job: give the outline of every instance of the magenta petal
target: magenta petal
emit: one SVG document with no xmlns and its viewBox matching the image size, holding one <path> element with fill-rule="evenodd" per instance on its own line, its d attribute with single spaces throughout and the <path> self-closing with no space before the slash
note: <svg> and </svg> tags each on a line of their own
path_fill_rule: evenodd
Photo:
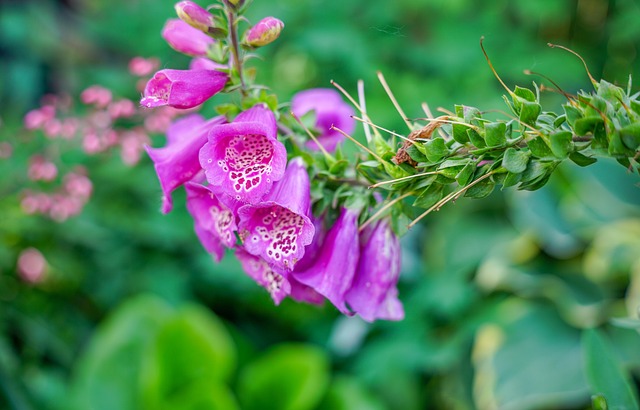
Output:
<svg viewBox="0 0 640 410">
<path fill-rule="evenodd" d="M 299 282 L 293 277 L 289 273 L 289 281 L 291 289 L 289 296 L 293 299 L 298 302 L 302 302 L 317 305 L 323 305 L 325 300 L 323 296 L 317 292 L 312 288 Z"/>
<path fill-rule="evenodd" d="M 274 182 L 279 180 L 283 177 L 286 164 L 286 150 L 283 144 L 275 138 L 275 119 L 270 111 L 264 111 L 269 115 L 262 116 L 261 110 L 249 110 L 247 115 L 239 118 L 246 118 L 257 119 L 262 121 L 238 121 L 238 117 L 233 123 L 216 126 L 209 132 L 208 141 L 200 151 L 199 157 L 200 163 L 205 171 L 207 179 L 211 185 L 219 188 L 226 194 L 239 201 L 252 204 L 260 201 L 271 188 Z"/>
<path fill-rule="evenodd" d="M 167 213 L 171 211 L 172 207 L 171 192 L 181 185 L 190 180 L 202 169 L 198 160 L 198 153 L 202 146 L 206 143 L 209 130 L 212 126 L 224 122 L 224 117 L 220 116 L 206 121 L 199 114 L 193 114 L 175 121 L 167 131 L 167 146 L 160 148 L 145 147 L 149 156 L 152 160 L 163 191 L 163 199 L 162 212 Z"/>
<path fill-rule="evenodd" d="M 179 52 L 193 56 L 206 56 L 209 48 L 214 43 L 213 39 L 201 31 L 178 19 L 170 19 L 165 24 L 162 31 L 162 36 L 172 48 Z"/>
<path fill-rule="evenodd" d="M 257 204 L 243 206 L 238 211 L 240 236 L 247 251 L 253 255 L 260 256 L 273 266 L 285 270 L 291 270 L 304 255 L 305 247 L 311 243 L 315 232 L 315 228 L 309 217 L 310 186 L 307 172 L 301 160 L 297 159 L 291 161 L 282 180 L 277 182 L 264 201 Z"/>
<path fill-rule="evenodd" d="M 224 247 L 234 247 L 236 242 L 235 233 L 237 229 L 235 215 L 219 201 L 213 192 L 207 187 L 196 183 L 189 182 L 184 185 L 187 192 L 187 200 L 186 205 L 189 212 L 192 216 L 194 220 L 195 231 L 206 250 L 214 255 L 217 261 L 220 261 L 224 254 Z"/>
<path fill-rule="evenodd" d="M 309 286 L 329 300 L 344 314 L 352 314 L 347 308 L 345 301 L 345 295 L 351 286 L 358 262 L 359 257 L 358 226 L 359 209 L 343 208 L 338 219 L 327 234 L 315 263 L 304 271 L 294 271 L 291 276 L 303 284 Z"/>
<path fill-rule="evenodd" d="M 229 68 L 225 65 L 217 63 L 204 57 L 195 57 L 190 61 L 189 68 L 191 70 L 203 69 L 210 70 L 224 70 Z"/>
<path fill-rule="evenodd" d="M 194 107 L 201 104 L 208 99 L 223 89 L 228 79 L 227 74 L 213 70 L 179 70 L 165 69 L 157 72 L 148 82 L 145 88 L 141 104 L 149 108 L 167 105 L 177 108 L 185 109 Z"/>
<path fill-rule="evenodd" d="M 382 220 L 376 224 L 368 227 L 360 234 L 360 257 L 357 269 L 352 285 L 346 295 L 346 300 L 352 310 L 365 320 L 371 322 L 377 319 L 400 320 L 404 317 L 403 308 L 397 298 L 396 284 L 400 273 L 400 260 L 401 254 L 399 241 L 386 220 Z"/>
<path fill-rule="evenodd" d="M 242 249 L 236 249 L 236 255 L 246 273 L 260 285 L 266 289 L 270 294 L 276 305 L 279 305 L 284 298 L 291 292 L 291 286 L 285 275 L 269 265 L 265 260 L 257 256 L 251 254 Z"/>
<path fill-rule="evenodd" d="M 250 109 L 243 111 L 235 118 L 233 122 L 255 122 L 263 124 L 265 127 L 266 133 L 265 135 L 269 138 L 276 138 L 277 134 L 277 125 L 275 117 L 272 111 L 263 104 L 258 104 Z"/>
<path fill-rule="evenodd" d="M 315 127 L 320 130 L 321 134 L 317 138 L 320 144 L 328 151 L 334 151 L 336 147 L 345 137 L 337 131 L 330 129 L 334 126 L 349 134 L 355 129 L 355 120 L 351 117 L 354 113 L 352 107 L 345 103 L 338 92 L 332 89 L 317 88 L 303 91 L 296 94 L 292 100 L 292 112 L 299 117 L 311 111 L 315 111 L 316 121 Z M 311 149 L 319 149 L 314 141 L 309 141 L 306 146 Z"/>
</svg>

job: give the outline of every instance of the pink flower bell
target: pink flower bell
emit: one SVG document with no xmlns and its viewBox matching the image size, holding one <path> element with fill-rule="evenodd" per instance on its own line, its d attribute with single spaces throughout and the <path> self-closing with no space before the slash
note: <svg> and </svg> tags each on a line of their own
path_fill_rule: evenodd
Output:
<svg viewBox="0 0 640 410">
<path fill-rule="evenodd" d="M 210 28 L 214 26 L 214 18 L 212 14 L 197 4 L 192 1 L 181 1 L 175 4 L 175 9 L 179 18 L 190 26 L 202 32 L 208 32 Z"/>
<path fill-rule="evenodd" d="M 210 46 L 215 42 L 212 38 L 181 20 L 177 19 L 171 19 L 166 22 L 162 32 L 162 36 L 173 49 L 181 53 L 193 56 L 206 56 Z"/>
<path fill-rule="evenodd" d="M 284 27 L 284 23 L 280 20 L 274 17 L 266 17 L 260 21 L 250 29 L 249 29 L 244 38 L 243 43 L 251 47 L 260 47 L 269 44 L 277 39 Z"/>
<path fill-rule="evenodd" d="M 211 130 L 208 137 L 208 141 L 200 151 L 200 164 L 205 171 L 207 180 L 212 186 L 219 187 L 223 193 L 238 201 L 245 203 L 258 203 L 270 189 L 274 182 L 279 180 L 283 177 L 286 165 L 287 156 L 285 146 L 276 138 L 277 128 L 274 114 L 265 105 L 258 105 L 239 114 L 232 123 L 214 126 Z"/>
<path fill-rule="evenodd" d="M 175 108 L 179 108 L 183 109 L 192 108 L 199 105 L 223 89 L 228 79 L 227 74 L 213 70 L 181 70 L 165 69 L 157 72 L 154 75 L 147 83 L 144 91 L 144 95 L 140 103 L 145 107 L 150 108 L 168 105 Z"/>
<path fill-rule="evenodd" d="M 263 200 L 256 204 L 245 205 L 238 210 L 240 220 L 239 225 L 240 236 L 247 252 L 263 258 L 271 265 L 283 270 L 292 270 L 297 262 L 304 256 L 305 247 L 311 243 L 315 232 L 315 228 L 309 217 L 310 205 L 310 184 L 305 165 L 299 157 L 290 162 L 283 179 L 277 182 Z"/>
</svg>

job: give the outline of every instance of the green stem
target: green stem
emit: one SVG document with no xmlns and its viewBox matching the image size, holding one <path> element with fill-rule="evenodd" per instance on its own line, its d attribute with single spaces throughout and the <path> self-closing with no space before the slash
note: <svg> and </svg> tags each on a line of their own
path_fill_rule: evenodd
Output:
<svg viewBox="0 0 640 410">
<path fill-rule="evenodd" d="M 230 6 L 227 6 L 227 15 L 230 45 L 231 45 L 231 51 L 233 58 L 233 63 L 235 68 L 237 72 L 240 83 L 240 90 L 244 98 L 247 96 L 247 92 L 246 87 L 243 76 L 242 60 L 240 57 L 239 43 L 238 39 L 238 35 L 235 24 L 236 22 L 235 17 L 235 13 Z"/>
</svg>

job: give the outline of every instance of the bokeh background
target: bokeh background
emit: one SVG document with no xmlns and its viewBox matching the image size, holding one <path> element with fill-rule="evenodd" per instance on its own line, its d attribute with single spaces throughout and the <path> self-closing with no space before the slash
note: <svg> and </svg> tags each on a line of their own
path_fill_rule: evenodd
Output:
<svg viewBox="0 0 640 410">
<path fill-rule="evenodd" d="M 188 61 L 163 42 L 159 33 L 166 19 L 174 17 L 172 0 L 5 0 L 0 3 L 0 141 L 11 144 L 12 156 L 0 159 L 0 409 L 6 409 L 357 409 L 589 409 L 592 374 L 602 368 L 589 357 L 604 357 L 628 383 L 619 386 L 637 386 L 640 373 L 640 337 L 632 324 L 611 319 L 638 316 L 640 289 L 640 180 L 616 163 L 604 160 L 586 169 L 567 164 L 559 169 L 545 188 L 535 192 L 499 191 L 482 200 L 463 199 L 432 215 L 403 238 L 403 272 L 399 286 L 407 317 L 403 322 L 367 324 L 356 318 L 340 317 L 331 306 L 317 308 L 286 301 L 276 308 L 265 292 L 244 275 L 232 255 L 215 265 L 196 240 L 181 192 L 175 194 L 176 209 L 166 217 L 159 213 L 160 189 L 150 161 L 145 158 L 135 167 L 125 166 L 117 155 L 68 155 L 60 160 L 84 164 L 94 184 L 94 195 L 82 214 L 61 223 L 22 212 L 19 202 L 29 157 L 48 141 L 22 129 L 22 116 L 47 93 L 77 95 L 88 86 L 99 83 L 123 97 L 137 99 L 135 80 L 126 69 L 133 56 L 158 57 L 163 67 L 186 68 Z M 271 14 L 286 24 L 279 41 L 259 52 L 258 77 L 285 101 L 299 89 L 328 86 L 332 79 L 353 93 L 358 79 L 365 80 L 369 115 L 380 125 L 406 133 L 405 126 L 377 81 L 375 72 L 382 71 L 408 116 L 421 117 L 420 103 L 451 109 L 455 103 L 475 106 L 483 110 L 503 110 L 502 91 L 478 48 L 481 35 L 496 70 L 508 85 L 531 86 L 531 80 L 551 86 L 547 80 L 522 74 L 526 68 L 547 75 L 570 94 L 591 87 L 581 62 L 569 53 L 547 47 L 548 42 L 569 46 L 585 58 L 593 75 L 623 85 L 640 76 L 640 4 L 635 0 L 462 0 L 336 1 L 255 0 L 247 15 L 252 22 Z M 15 269 L 20 251 L 32 247 L 40 250 L 48 262 L 45 278 L 35 285 L 22 280 Z M 542 95 L 543 108 L 559 111 L 563 98 L 551 92 Z M 155 134 L 153 145 L 163 145 L 163 137 Z M 211 106 L 204 106 L 203 114 L 214 115 Z"/>
</svg>

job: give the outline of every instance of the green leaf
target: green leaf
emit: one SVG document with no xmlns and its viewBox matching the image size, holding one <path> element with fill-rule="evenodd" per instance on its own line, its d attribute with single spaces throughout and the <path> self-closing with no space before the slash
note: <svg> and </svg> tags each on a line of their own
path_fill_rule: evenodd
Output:
<svg viewBox="0 0 640 410">
<path fill-rule="evenodd" d="M 541 111 L 541 107 L 540 104 L 532 102 L 524 102 L 521 109 L 520 113 L 519 118 L 521 122 L 527 124 L 534 125 Z"/>
<path fill-rule="evenodd" d="M 498 147 L 504 145 L 506 142 L 506 134 L 507 128 L 506 123 L 502 122 L 495 122 L 491 123 L 485 123 L 485 141 L 488 147 Z"/>
<path fill-rule="evenodd" d="M 440 137 L 436 137 L 428 141 L 424 144 L 426 155 L 429 161 L 433 163 L 437 162 L 448 155 L 449 151 L 445 143 L 444 139 Z"/>
<path fill-rule="evenodd" d="M 551 157 L 553 154 L 551 150 L 545 141 L 539 136 L 538 136 L 527 142 L 527 146 L 528 146 L 533 156 L 540 158 L 544 158 Z"/>
<path fill-rule="evenodd" d="M 584 136 L 590 133 L 594 133 L 597 126 L 600 126 L 604 124 L 602 117 L 598 116 L 589 116 L 589 117 L 577 119 L 574 124 L 574 131 L 576 135 L 580 136 Z"/>
<path fill-rule="evenodd" d="M 238 393 L 243 409 L 248 410 L 276 409 L 283 410 L 309 410 L 315 408 L 319 403 L 325 392 L 329 381 L 328 360 L 323 351 L 315 347 L 299 344 L 283 344 L 271 349 L 244 369 L 239 378 Z"/>
<path fill-rule="evenodd" d="M 124 303 L 108 317 L 97 330 L 75 368 L 72 388 L 77 409 L 108 410 L 116 409 L 123 410 L 139 410 L 138 401 L 138 384 L 141 377 L 141 370 L 143 357 L 161 326 L 171 313 L 169 307 L 159 298 L 151 296 L 141 296 Z"/>
<path fill-rule="evenodd" d="M 469 137 L 467 133 L 468 126 L 460 124 L 452 124 L 452 135 L 454 140 L 459 143 L 462 144 L 469 142 Z"/>
<path fill-rule="evenodd" d="M 464 195 L 465 197 L 476 198 L 483 198 L 489 195 L 494 190 L 496 183 L 490 179 L 492 178 L 488 178 L 476 184 L 467 190 Z"/>
<path fill-rule="evenodd" d="M 536 102 L 536 95 L 530 89 L 517 86 L 516 85 L 514 92 L 516 96 L 520 97 L 526 101 L 531 102 Z"/>
<path fill-rule="evenodd" d="M 197 305 L 187 305 L 179 310 L 171 320 L 167 321 L 159 331 L 154 343 L 146 353 L 143 371 L 143 397 L 148 409 L 156 408 L 174 394 L 194 383 L 206 381 L 212 385 L 226 382 L 234 371 L 236 359 L 235 345 L 223 324 L 209 311 Z"/>
<path fill-rule="evenodd" d="M 411 144 L 406 150 L 407 153 L 411 158 L 412 159 L 417 162 L 424 162 L 428 161 L 428 159 L 426 155 L 426 150 L 424 150 L 424 146 L 421 144 Z M 421 146 L 421 149 L 417 148 Z M 420 151 L 425 151 L 425 153 L 424 153 Z"/>
<path fill-rule="evenodd" d="M 582 111 L 577 108 L 570 105 L 563 105 L 563 106 L 566 116 L 567 121 L 571 127 L 575 127 L 575 122 L 583 117 L 583 115 Z"/>
<path fill-rule="evenodd" d="M 518 150 L 514 148 L 510 147 L 505 151 L 502 162 L 502 166 L 508 171 L 512 173 L 517 174 L 524 172 L 527 166 L 529 159 L 528 153 Z"/>
<path fill-rule="evenodd" d="M 604 396 L 600 394 L 597 394 L 592 396 L 592 410 L 608 410 L 608 407 L 607 402 Z"/>
<path fill-rule="evenodd" d="M 333 381 L 319 410 L 350 410 L 354 409 L 361 410 L 381 410 L 386 409 L 384 405 L 367 391 L 357 379 L 344 376 L 337 376 Z"/>
<path fill-rule="evenodd" d="M 173 410 L 177 409 L 184 410 L 238 410 L 239 407 L 233 394 L 227 386 L 208 380 L 204 380 L 187 385 L 183 388 L 163 401 L 161 405 L 161 410 Z"/>
<path fill-rule="evenodd" d="M 581 153 L 576 151 L 577 152 L 572 152 L 569 156 L 569 157 L 573 162 L 582 167 L 584 167 L 592 164 L 598 161 L 597 160 L 596 158 L 586 156 Z"/>
<path fill-rule="evenodd" d="M 422 192 L 416 199 L 413 204 L 414 207 L 429 208 L 439 201 L 443 196 L 443 190 L 444 186 L 441 184 L 433 183 Z"/>
<path fill-rule="evenodd" d="M 638 402 L 637 392 L 634 388 L 629 375 L 623 368 L 615 354 L 613 346 L 601 331 L 596 329 L 589 329 L 584 331 L 582 340 L 585 358 L 585 363 L 586 375 L 593 394 L 602 394 L 606 399 L 608 406 L 612 409 L 623 409 L 636 410 L 640 408 Z"/>
<path fill-rule="evenodd" d="M 334 176 L 342 176 L 344 172 L 348 167 L 350 163 L 346 160 L 342 159 L 335 162 L 331 165 L 329 169 L 329 173 Z"/>
<path fill-rule="evenodd" d="M 619 130 L 620 136 L 624 145 L 631 150 L 637 150 L 640 145 L 640 123 L 634 123 Z"/>
<path fill-rule="evenodd" d="M 471 161 L 465 165 L 455 177 L 457 183 L 461 186 L 465 186 L 473 176 L 474 173 L 477 167 L 476 162 Z"/>
<path fill-rule="evenodd" d="M 562 131 L 550 135 L 551 150 L 556 157 L 561 158 L 566 158 L 574 149 L 573 139 L 573 134 L 569 131 Z"/>
<path fill-rule="evenodd" d="M 478 132 L 471 128 L 470 128 L 466 130 L 470 141 L 474 146 L 478 148 L 482 148 L 486 147 L 486 145 L 485 141 L 482 137 Z"/>
<path fill-rule="evenodd" d="M 548 161 L 530 160 L 525 171 L 522 174 L 521 183 L 517 189 L 532 190 L 536 190 L 544 186 L 559 163 L 558 161 Z"/>
</svg>

